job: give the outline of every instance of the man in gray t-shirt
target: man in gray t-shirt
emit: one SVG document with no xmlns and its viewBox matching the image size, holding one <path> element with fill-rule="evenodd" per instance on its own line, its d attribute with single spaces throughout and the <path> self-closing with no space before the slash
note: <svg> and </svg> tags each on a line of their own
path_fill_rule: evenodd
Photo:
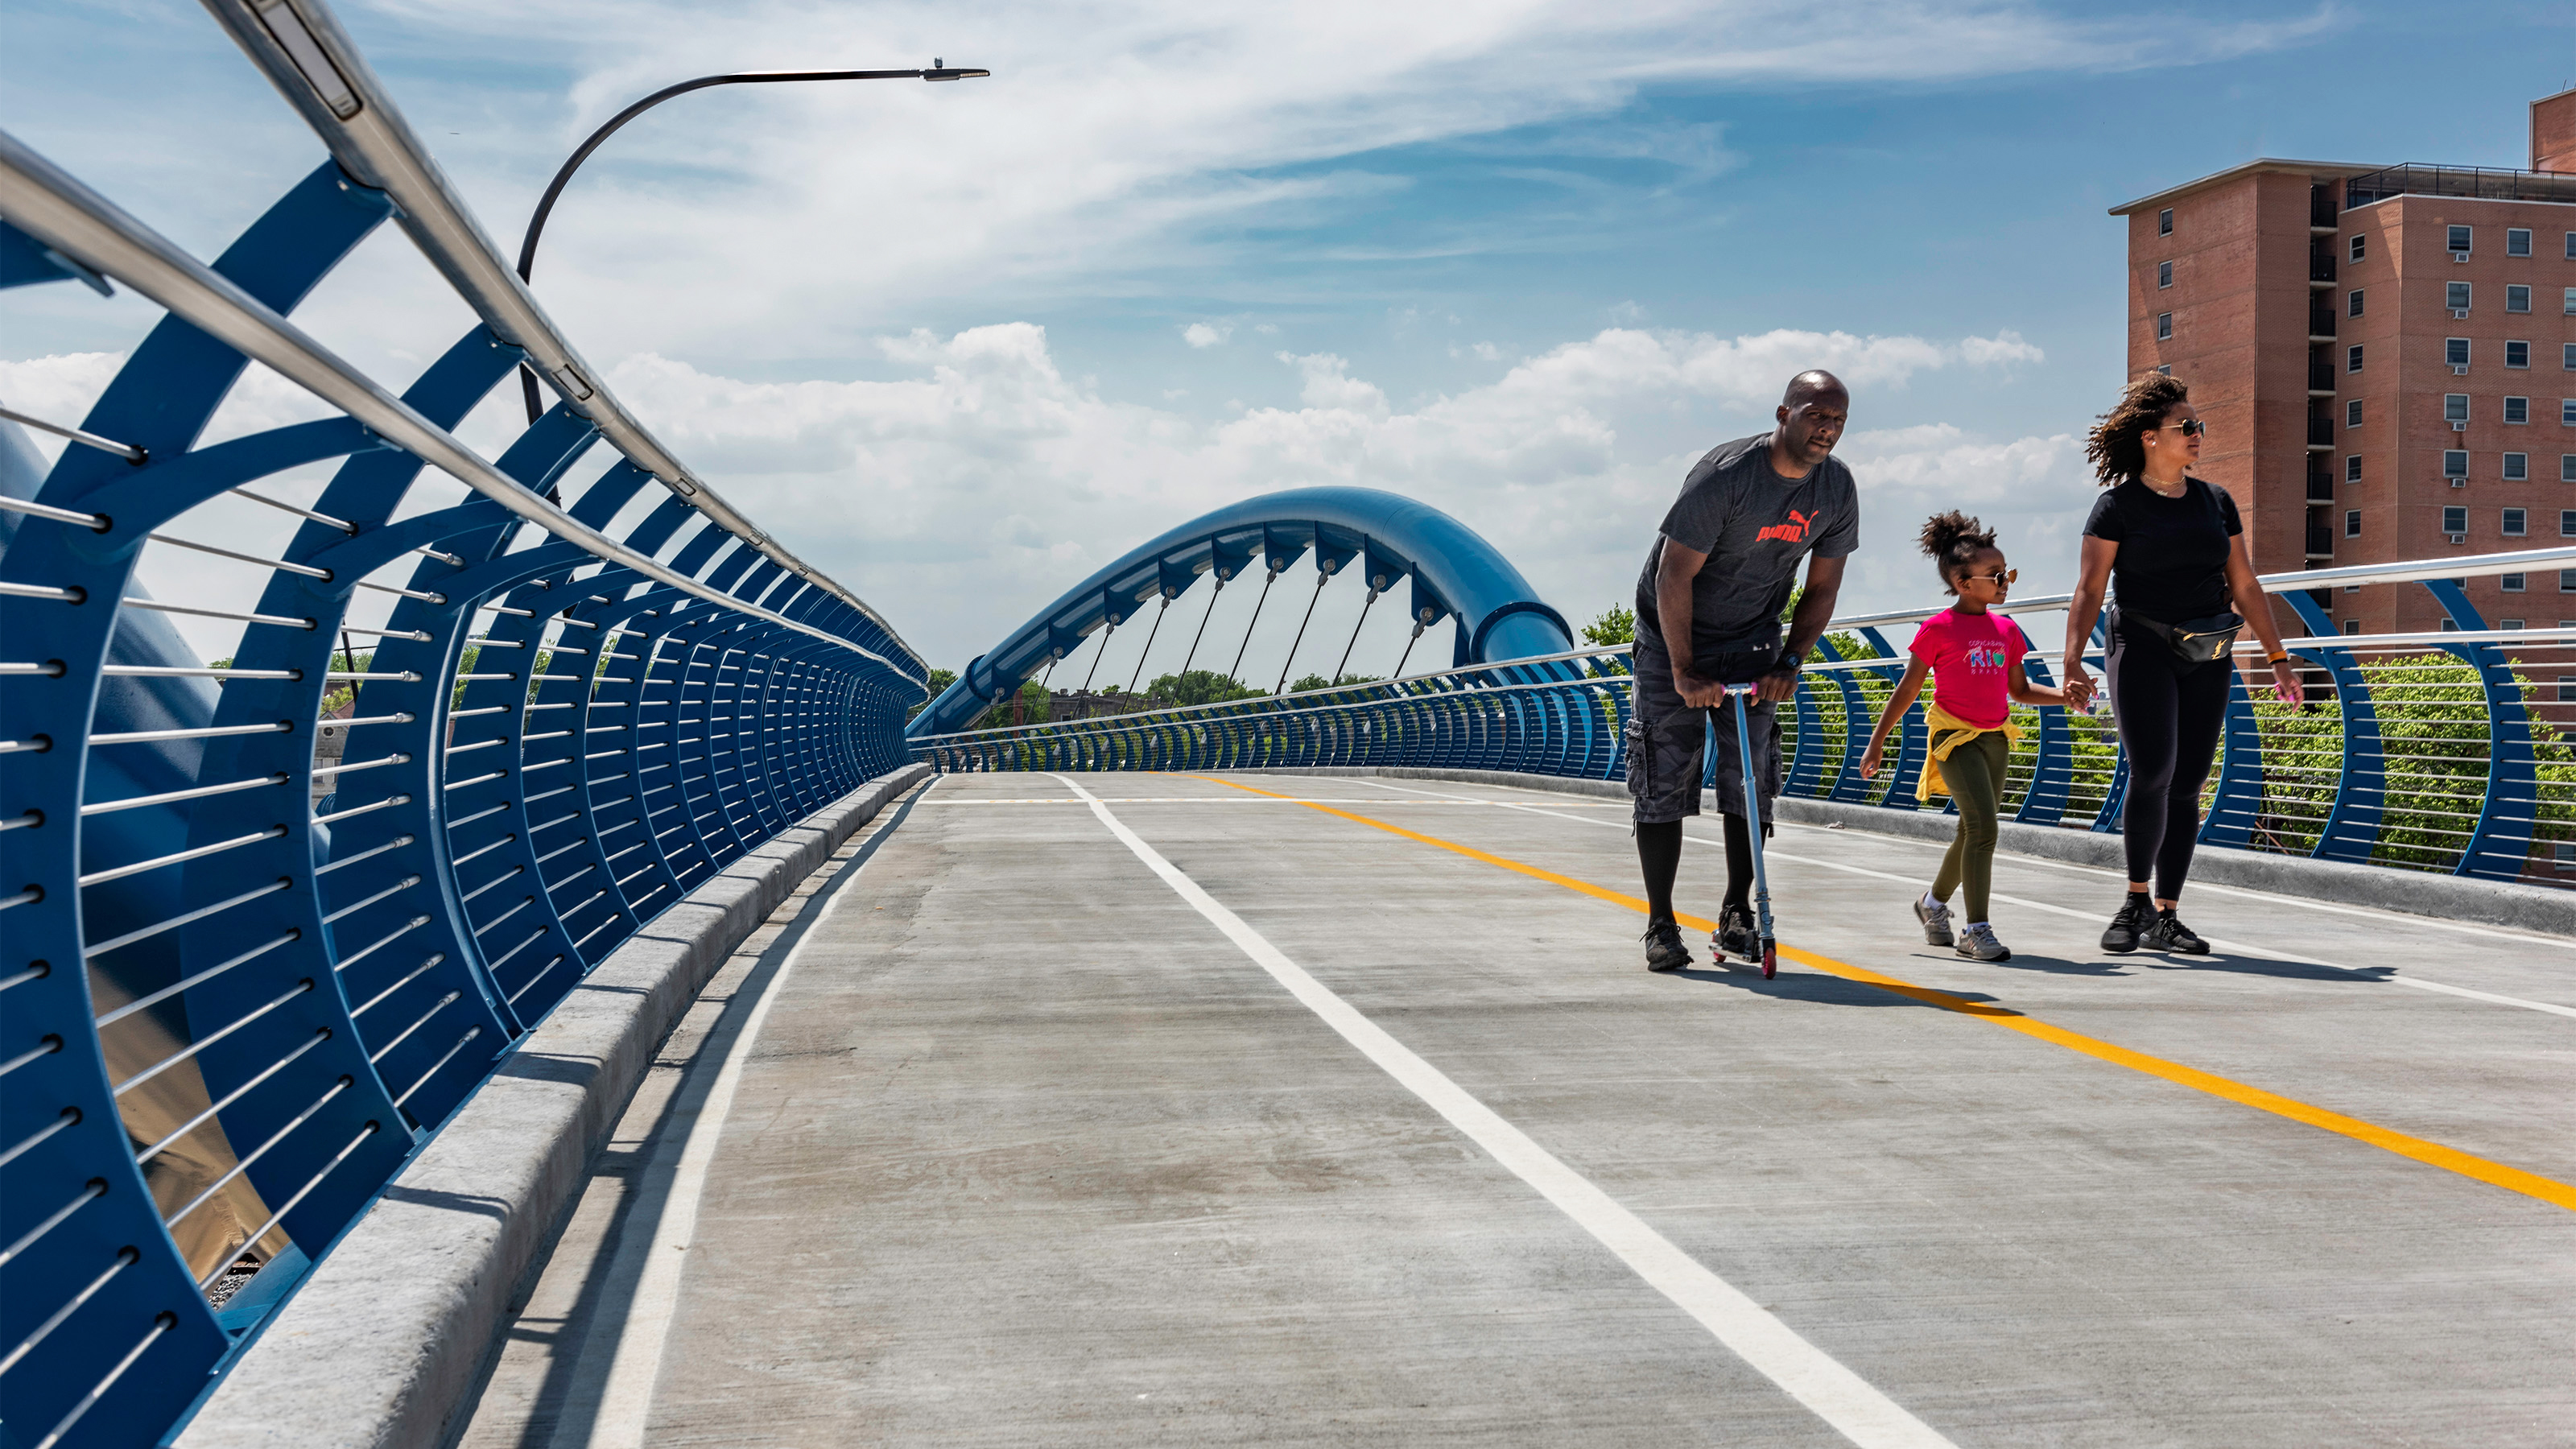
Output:
<svg viewBox="0 0 2576 1449">
<path fill-rule="evenodd" d="M 1794 694 L 1800 667 L 1831 616 L 1848 555 L 1858 547 L 1859 505 L 1851 470 L 1830 454 L 1848 420 L 1849 392 L 1829 373 L 1810 370 L 1790 380 L 1772 432 L 1720 445 L 1693 467 L 1651 547 L 1637 587 L 1634 708 L 1625 730 L 1629 788 L 1650 917 L 1645 939 L 1650 970 L 1675 970 L 1692 960 L 1680 939 L 1671 901 L 1682 847 L 1682 819 L 1698 814 L 1705 741 L 1715 726 L 1717 791 L 1725 825 L 1729 880 L 1715 943 L 1721 953 L 1758 953 L 1749 906 L 1752 844 L 1745 823 L 1741 754 L 1723 686 L 1759 682 L 1759 703 L 1748 710 L 1765 832 L 1781 780 L 1776 704 Z M 1803 557 L 1808 579 L 1784 638 L 1780 621 Z"/>
</svg>

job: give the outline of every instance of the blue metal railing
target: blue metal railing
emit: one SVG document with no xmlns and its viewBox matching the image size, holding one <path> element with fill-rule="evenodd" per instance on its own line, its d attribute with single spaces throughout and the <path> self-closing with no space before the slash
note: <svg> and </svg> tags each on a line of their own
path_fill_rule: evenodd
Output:
<svg viewBox="0 0 2576 1449">
<path fill-rule="evenodd" d="M 2286 641 L 2319 686 L 2307 706 L 2287 707 L 2235 685 L 2221 757 L 2204 795 L 2203 843 L 2536 884 L 2576 887 L 2576 628 L 2487 628 L 2455 580 L 2480 574 L 2542 577 L 2576 562 L 2576 548 L 2266 576 L 2316 635 Z M 1626 778 L 1622 730 L 1631 711 L 1625 645 L 1327 689 L 1117 716 L 914 737 L 913 756 L 942 770 L 1212 770 L 1376 766 L 1489 769 L 1606 780 Z M 1879 780 L 1863 780 L 1856 769 L 1878 709 L 1902 671 L 1903 654 L 1882 629 L 1926 617 L 1928 609 L 1836 621 L 1782 716 L 1789 795 L 1912 810 L 1926 742 L 1920 702 L 1911 709 Z M 2128 772 L 2105 699 L 2092 715 L 2017 706 L 2021 729 L 2004 806 L 2020 822 L 2116 832 Z M 2421 583 L 2450 617 L 2443 633 L 2363 636 L 2339 633 L 2311 590 Z M 2017 619 L 2064 609 L 2060 597 L 2028 599 L 2010 609 Z M 2036 650 L 2024 661 L 2035 682 L 2050 682 L 2044 656 Z"/>
<path fill-rule="evenodd" d="M 0 1394 L 11 1444 L 151 1444 L 178 1423 L 238 1342 L 527 1030 L 619 943 L 742 854 L 905 757 L 899 731 L 928 671 L 882 619 L 761 533 L 656 443 L 572 352 L 455 199 L 328 12 L 305 0 L 259 9 L 213 6 L 334 151 L 210 266 L 195 260 L 9 137 L 0 136 L 0 281 L 125 284 L 167 310 L 46 470 L 8 423 L 0 445 Z M 397 397 L 304 336 L 285 316 L 363 237 L 396 219 L 482 319 Z M 254 359 L 333 405 L 339 415 L 202 445 L 207 422 Z M 492 461 L 451 432 L 524 359 L 551 378 L 564 399 Z M 155 599 L 137 569 L 172 549 L 232 579 Z M 211 664 L 178 625 L 236 640 Z M 300 494 L 295 469 L 333 471 Z"/>
</svg>

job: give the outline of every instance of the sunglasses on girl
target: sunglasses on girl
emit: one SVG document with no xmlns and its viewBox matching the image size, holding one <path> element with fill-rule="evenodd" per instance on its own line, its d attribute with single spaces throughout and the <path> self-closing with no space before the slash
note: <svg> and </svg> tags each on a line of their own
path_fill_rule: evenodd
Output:
<svg viewBox="0 0 2576 1449">
<path fill-rule="evenodd" d="M 2018 573 L 2017 569 L 2006 569 L 1993 574 L 1970 575 L 1962 576 L 1964 581 L 1990 582 L 2000 586 L 2007 586 L 2017 581 Z"/>
</svg>

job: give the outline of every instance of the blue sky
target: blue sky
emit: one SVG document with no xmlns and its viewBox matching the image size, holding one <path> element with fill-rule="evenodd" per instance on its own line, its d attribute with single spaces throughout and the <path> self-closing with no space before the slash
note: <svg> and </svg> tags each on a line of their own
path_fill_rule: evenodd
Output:
<svg viewBox="0 0 2576 1449">
<path fill-rule="evenodd" d="M 2123 235 L 2106 206 L 2255 156 L 2523 165 L 2527 100 L 2576 83 L 2576 17 L 2562 4 L 2087 7 L 1908 4 L 1294 6 L 1223 12 L 1146 0 L 1073 9 L 965 4 L 344 4 L 340 16 L 505 247 L 559 156 L 624 100 L 681 76 L 726 68 L 974 63 L 997 71 L 987 82 L 750 88 L 684 98 L 618 136 L 565 198 L 538 268 L 539 295 L 646 421 L 746 508 L 885 610 L 936 663 L 959 664 L 1095 565 L 1190 513 L 1272 487 L 1355 481 L 1426 497 L 1493 537 L 1565 613 L 1586 617 L 1621 596 L 1688 459 L 1764 424 L 1779 378 L 1810 359 L 1850 369 L 1868 528 L 1849 603 L 1893 607 L 1925 591 L 1903 542 L 1929 507 L 1961 503 L 2000 521 L 2027 581 L 2062 583 L 2086 492 L 2075 439 L 2120 382 Z M 198 8 L 168 0 L 39 4 L 0 7 L 0 124 L 207 256 L 320 156 L 318 147 Z M 152 312 L 54 288 L 0 296 L 0 396 L 77 414 Z M 390 229 L 307 304 L 321 335 L 398 384 L 466 325 Z M 295 414 L 296 398 L 250 385 L 234 425 Z M 1353 665 L 1388 666 L 1401 636 L 1377 620 Z M 1337 638 L 1360 602 L 1328 595 L 1315 628 Z M 469 435 L 497 447 L 498 408 Z"/>
</svg>

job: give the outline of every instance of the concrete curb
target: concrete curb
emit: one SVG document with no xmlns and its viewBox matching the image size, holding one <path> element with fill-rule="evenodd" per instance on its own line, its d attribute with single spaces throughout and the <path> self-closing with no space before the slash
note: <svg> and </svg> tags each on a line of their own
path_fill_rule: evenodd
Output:
<svg viewBox="0 0 2576 1449">
<path fill-rule="evenodd" d="M 176 1441 L 184 1449 L 296 1445 L 423 1449 L 440 1444 L 511 1316 L 511 1295 L 544 1252 L 657 1049 L 714 971 L 816 867 L 890 801 L 931 772 L 916 763 L 868 783 L 739 859 L 610 954 L 518 1047 L 349 1230 L 273 1315 Z"/>
<path fill-rule="evenodd" d="M 2561 935 L 2576 934 L 2576 893 L 2533 886 L 2209 847 L 2194 854 L 2193 880 L 2308 899 Z M 1953 834 L 1953 817 L 1929 811 L 1910 812 L 1857 804 L 1784 797 L 1775 802 L 1776 818 L 1796 823 L 1847 828 L 1946 843 Z M 1625 783 L 1484 770 L 1401 767 L 1312 767 L 1248 772 L 1288 775 L 1377 776 L 1518 787 L 1626 799 Z M 2123 869 L 2125 860 L 2119 835 L 2002 822 L 2000 847 L 2010 852 L 2110 870 Z"/>
</svg>

